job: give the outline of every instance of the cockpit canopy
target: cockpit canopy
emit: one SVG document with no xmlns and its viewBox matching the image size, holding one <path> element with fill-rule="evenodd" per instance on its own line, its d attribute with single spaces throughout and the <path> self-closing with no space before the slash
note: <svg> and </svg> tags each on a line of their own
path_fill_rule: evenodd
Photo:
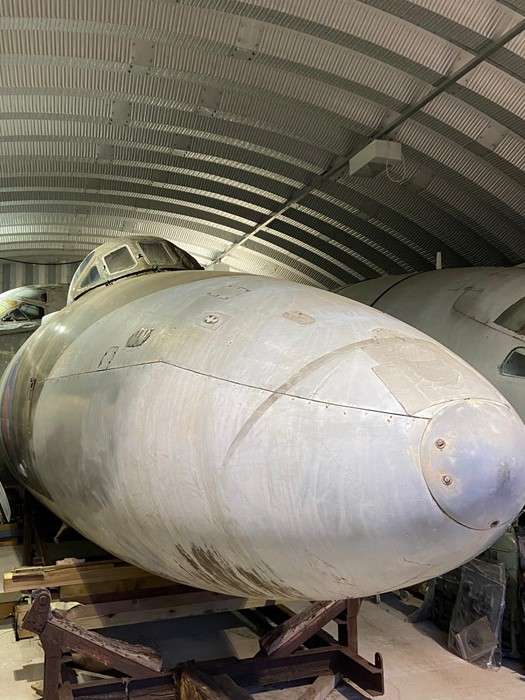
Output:
<svg viewBox="0 0 525 700">
<path fill-rule="evenodd" d="M 112 240 L 98 247 L 85 258 L 78 268 L 70 284 L 68 295 L 68 304 L 92 289 L 98 287 L 109 284 L 117 280 L 128 276 L 163 270 L 199 270 L 203 269 L 193 257 L 169 241 L 155 237 L 137 237 Z"/>
<path fill-rule="evenodd" d="M 525 296 L 511 305 L 502 313 L 498 317 L 495 321 L 495 323 L 519 335 L 525 336 Z"/>
<path fill-rule="evenodd" d="M 42 286 L 30 285 L 13 289 L 0 294 L 0 323 L 5 324 L 16 322 L 39 322 L 45 314 L 56 311 L 64 306 L 66 299 L 66 284 L 51 284 Z"/>
</svg>

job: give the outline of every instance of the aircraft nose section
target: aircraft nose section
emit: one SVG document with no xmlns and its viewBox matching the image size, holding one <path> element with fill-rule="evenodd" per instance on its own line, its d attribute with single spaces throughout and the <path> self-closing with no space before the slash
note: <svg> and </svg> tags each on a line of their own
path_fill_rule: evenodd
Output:
<svg viewBox="0 0 525 700">
<path fill-rule="evenodd" d="M 467 527 L 479 530 L 496 528 L 511 521 L 525 504 L 525 426 L 514 410 L 503 404 L 480 400 L 469 400 L 446 405 L 436 413 L 429 422 L 422 437 L 420 448 L 421 466 L 428 488 L 440 508 L 450 517 Z"/>
</svg>

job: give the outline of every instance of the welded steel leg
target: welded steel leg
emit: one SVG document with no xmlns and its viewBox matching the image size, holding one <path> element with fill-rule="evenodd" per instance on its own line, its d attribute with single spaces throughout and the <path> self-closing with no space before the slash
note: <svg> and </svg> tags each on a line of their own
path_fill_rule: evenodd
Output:
<svg viewBox="0 0 525 700">
<path fill-rule="evenodd" d="M 338 642 L 343 646 L 348 647 L 350 651 L 356 654 L 358 653 L 358 641 L 357 618 L 361 603 L 361 599 L 347 599 L 346 606 L 345 615 L 341 618 L 337 620 L 338 626 Z"/>
<path fill-rule="evenodd" d="M 47 629 L 40 636 L 45 655 L 44 675 L 43 700 L 59 700 L 59 690 L 62 680 L 61 674 L 62 660 L 62 651 L 60 641 L 56 634 L 50 630 L 51 635 L 47 634 Z"/>
</svg>

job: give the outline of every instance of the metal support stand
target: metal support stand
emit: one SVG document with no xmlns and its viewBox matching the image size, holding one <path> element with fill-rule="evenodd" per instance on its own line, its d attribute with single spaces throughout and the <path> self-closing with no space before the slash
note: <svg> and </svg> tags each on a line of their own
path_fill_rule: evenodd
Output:
<svg viewBox="0 0 525 700">
<path fill-rule="evenodd" d="M 361 604 L 361 599 L 348 599 L 346 602 L 346 609 L 343 615 L 335 620 L 338 625 L 338 643 L 349 648 L 354 654 L 358 655 L 358 640 L 357 617 Z"/>
<path fill-rule="evenodd" d="M 180 664 L 172 673 L 164 672 L 160 658 L 152 649 L 108 638 L 82 628 L 50 610 L 51 598 L 49 591 L 42 589 L 36 592 L 34 601 L 23 622 L 22 627 L 39 635 L 45 652 L 44 700 L 77 700 L 81 698 L 123 700 L 134 697 L 176 698 L 180 700 L 249 700 L 252 696 L 243 688 L 253 685 L 266 685 L 298 679 L 316 679 L 303 696 L 303 700 L 325 698 L 341 677 L 347 678 L 374 697 L 384 693 L 382 656 L 376 652 L 374 665 L 358 655 L 357 648 L 357 615 L 361 601 L 353 600 L 317 602 L 297 614 L 282 606 L 272 606 L 240 613 L 252 626 L 257 625 L 266 631 L 260 638 L 260 652 L 256 657 L 249 659 L 228 658 L 210 661 Z M 62 683 L 63 647 L 82 654 L 120 672 L 125 677 L 80 684 Z M 338 624 L 338 640 L 334 639 L 322 629 L 332 619 Z"/>
<path fill-rule="evenodd" d="M 51 596 L 47 589 L 40 589 L 36 593 L 34 601 L 23 622 L 22 628 L 39 635 L 45 654 L 44 683 L 44 700 L 60 700 L 63 696 L 60 692 L 62 681 L 63 647 L 81 653 L 106 665 L 110 669 L 115 669 L 128 676 L 136 678 L 147 678 L 162 674 L 161 659 L 153 650 L 143 646 L 128 644 L 121 641 L 106 638 L 94 632 L 86 630 L 64 619 L 50 610 Z"/>
</svg>

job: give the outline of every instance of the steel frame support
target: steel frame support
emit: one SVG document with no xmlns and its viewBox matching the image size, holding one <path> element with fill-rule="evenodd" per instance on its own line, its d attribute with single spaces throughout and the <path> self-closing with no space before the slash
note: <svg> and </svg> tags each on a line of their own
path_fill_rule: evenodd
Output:
<svg viewBox="0 0 525 700">
<path fill-rule="evenodd" d="M 39 635 L 45 652 L 44 700 L 95 700 L 110 697 L 114 700 L 126 700 L 131 697 L 175 697 L 179 700 L 220 700 L 224 699 L 247 700 L 251 697 L 243 687 L 254 685 L 269 685 L 280 682 L 302 679 L 312 679 L 329 674 L 347 678 L 374 697 L 384 693 L 383 661 L 377 652 L 372 664 L 357 653 L 357 616 L 361 601 L 349 600 L 316 602 L 297 614 L 283 606 L 271 606 L 238 614 L 253 623 L 258 620 L 265 633 L 260 637 L 260 652 L 256 657 L 248 659 L 227 658 L 210 661 L 180 664 L 173 672 L 166 672 L 158 655 L 150 648 L 114 640 L 82 628 L 51 611 L 51 595 L 47 589 L 40 589 L 35 594 L 34 601 L 23 622 L 23 628 Z M 124 678 L 77 684 L 62 681 L 62 667 L 66 659 L 63 648 L 80 653 L 120 672 Z M 334 639 L 322 629 L 332 619 L 338 624 L 338 640 Z"/>
</svg>

